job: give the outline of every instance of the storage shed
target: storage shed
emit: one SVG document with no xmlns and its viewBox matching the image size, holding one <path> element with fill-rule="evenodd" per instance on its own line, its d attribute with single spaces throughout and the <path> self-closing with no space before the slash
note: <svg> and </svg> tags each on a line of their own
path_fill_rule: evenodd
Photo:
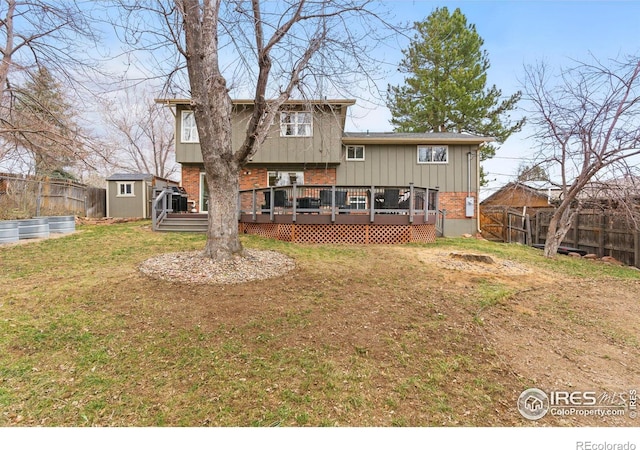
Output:
<svg viewBox="0 0 640 450">
<path fill-rule="evenodd" d="M 107 178 L 107 199 L 106 203 L 107 209 L 107 217 L 127 218 L 130 217 L 143 218 L 145 219 L 150 217 L 150 206 L 152 198 L 152 191 L 154 180 L 154 176 L 150 174 L 130 173 L 117 173 Z"/>
<path fill-rule="evenodd" d="M 146 219 L 151 217 L 151 204 L 153 200 L 153 189 L 160 190 L 170 187 L 178 187 L 179 183 L 175 181 L 155 176 L 151 174 L 133 173 L 118 173 L 106 178 L 107 184 L 107 190 L 106 213 L 107 217 L 128 218 L 126 217 L 142 218 Z"/>
</svg>

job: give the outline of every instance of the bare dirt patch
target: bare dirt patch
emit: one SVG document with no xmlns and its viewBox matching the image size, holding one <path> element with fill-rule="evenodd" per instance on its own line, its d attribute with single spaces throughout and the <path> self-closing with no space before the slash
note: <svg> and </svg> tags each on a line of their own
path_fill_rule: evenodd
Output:
<svg viewBox="0 0 640 450">
<path fill-rule="evenodd" d="M 459 290 L 465 279 L 469 282 L 495 283 L 508 289 L 509 293 L 495 305 L 478 309 L 478 318 L 483 322 L 477 329 L 494 351 L 504 368 L 531 387 L 537 387 L 545 390 L 594 391 L 601 395 L 629 394 L 629 390 L 640 388 L 640 369 L 637 362 L 640 358 L 640 325 L 637 319 L 640 315 L 640 281 L 609 278 L 594 280 L 575 278 L 528 265 L 495 257 L 496 264 L 464 261 L 451 257 L 450 251 L 421 249 L 417 255 L 420 260 L 435 267 L 446 270 L 443 277 L 447 284 Z M 544 422 L 560 425 L 618 425 L 637 426 L 638 421 L 625 417 L 569 417 L 545 418 Z"/>
</svg>

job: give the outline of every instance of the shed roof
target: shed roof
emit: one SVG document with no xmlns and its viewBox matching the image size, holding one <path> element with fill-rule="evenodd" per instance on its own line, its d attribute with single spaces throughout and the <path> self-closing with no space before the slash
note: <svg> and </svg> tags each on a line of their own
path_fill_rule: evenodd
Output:
<svg viewBox="0 0 640 450">
<path fill-rule="evenodd" d="M 141 181 L 139 180 L 149 181 L 153 179 L 153 174 L 133 173 L 116 173 L 105 179 L 108 181 Z"/>
</svg>

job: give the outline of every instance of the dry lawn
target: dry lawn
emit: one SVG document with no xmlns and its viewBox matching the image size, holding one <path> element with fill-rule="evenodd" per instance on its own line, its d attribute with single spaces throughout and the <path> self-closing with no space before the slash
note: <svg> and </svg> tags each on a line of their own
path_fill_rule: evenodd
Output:
<svg viewBox="0 0 640 450">
<path fill-rule="evenodd" d="M 470 240 L 443 240 L 432 246 L 320 246 L 296 245 L 246 237 L 246 247 L 279 251 L 295 259 L 296 268 L 283 277 L 234 285 L 193 285 L 155 280 L 141 274 L 137 267 L 147 258 L 161 253 L 202 248 L 204 236 L 151 233 L 146 222 L 82 227 L 78 233 L 65 238 L 0 248 L 0 426 L 603 426 L 638 426 L 638 418 L 546 417 L 534 423 L 521 417 L 516 408 L 517 397 L 526 387 L 619 392 L 639 387 L 640 275 L 636 270 L 561 257 L 556 261 L 545 261 L 537 250 Z M 498 264 L 469 263 L 450 258 L 454 250 L 490 254 Z"/>
</svg>

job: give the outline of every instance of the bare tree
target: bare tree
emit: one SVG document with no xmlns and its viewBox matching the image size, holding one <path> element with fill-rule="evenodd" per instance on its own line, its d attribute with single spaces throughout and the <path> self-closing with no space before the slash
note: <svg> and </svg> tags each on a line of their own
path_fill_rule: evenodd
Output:
<svg viewBox="0 0 640 450">
<path fill-rule="evenodd" d="M 104 102 L 104 111 L 103 115 L 105 122 L 108 126 L 107 141 L 104 147 L 110 146 L 108 159 L 115 168 L 144 173 L 149 173 L 162 178 L 170 178 L 177 173 L 178 167 L 175 160 L 173 116 L 168 109 L 154 102 L 149 90 L 133 86 L 122 90 L 124 94 Z"/>
<path fill-rule="evenodd" d="M 366 62 L 373 49 L 366 47 L 386 24 L 369 8 L 373 2 L 349 0 L 286 0 L 275 2 L 266 1 L 178 0 L 174 1 L 124 1 L 129 20 L 135 12 L 159 15 L 165 28 L 145 34 L 134 26 L 130 41 L 158 49 L 168 42 L 175 46 L 187 69 L 192 107 L 194 111 L 210 196 L 208 229 L 205 255 L 219 261 L 242 254 L 242 247 L 238 238 L 237 213 L 239 178 L 240 169 L 261 146 L 280 107 L 293 96 L 319 96 L 318 87 L 330 82 L 322 94 L 338 92 L 343 87 L 354 84 L 354 73 L 366 78 L 371 75 L 373 65 Z M 232 89 L 249 93 L 255 103 L 242 145 L 232 149 L 231 132 L 232 100 L 230 94 Z"/>
<path fill-rule="evenodd" d="M 607 66 L 598 61 L 583 63 L 562 72 L 558 84 L 552 84 L 545 66 L 528 67 L 526 71 L 526 94 L 533 107 L 532 123 L 536 131 L 534 135 L 540 146 L 539 163 L 549 168 L 551 178 L 560 180 L 557 184 L 562 191 L 560 203 L 551 218 L 545 244 L 544 256 L 555 257 L 558 248 L 571 226 L 573 217 L 582 207 L 583 198 L 580 194 L 589 183 L 605 175 L 612 178 L 616 174 L 627 174 L 631 163 L 640 152 L 640 59 L 634 58 L 624 62 L 611 62 Z"/>
<path fill-rule="evenodd" d="M 549 177 L 547 172 L 544 168 L 539 165 L 530 165 L 525 163 L 521 163 L 517 169 L 516 180 L 520 182 L 535 181 L 548 181 Z"/>
<path fill-rule="evenodd" d="M 95 66 L 95 62 L 90 60 L 87 54 L 87 46 L 95 43 L 97 39 L 89 22 L 88 14 L 89 4 L 85 4 L 82 8 L 74 1 L 24 0 L 1 0 L 0 5 L 0 157 L 12 157 L 25 160 L 25 148 L 22 144 L 42 131 L 42 121 L 32 121 L 32 127 L 27 126 L 28 122 L 22 121 L 16 124 L 16 118 L 24 118 L 25 96 L 19 93 L 31 75 L 45 69 L 51 73 L 52 78 L 66 87 L 82 78 L 84 73 Z M 65 129 L 61 126 L 47 128 L 47 133 L 52 140 L 57 142 L 68 140 L 70 135 L 77 134 L 78 129 Z M 49 116 L 49 122 L 61 125 L 68 123 L 67 117 L 60 116 L 60 111 L 51 109 L 44 111 L 43 105 L 39 105 L 40 117 Z M 16 105 L 23 105 L 22 114 L 15 114 Z"/>
</svg>

